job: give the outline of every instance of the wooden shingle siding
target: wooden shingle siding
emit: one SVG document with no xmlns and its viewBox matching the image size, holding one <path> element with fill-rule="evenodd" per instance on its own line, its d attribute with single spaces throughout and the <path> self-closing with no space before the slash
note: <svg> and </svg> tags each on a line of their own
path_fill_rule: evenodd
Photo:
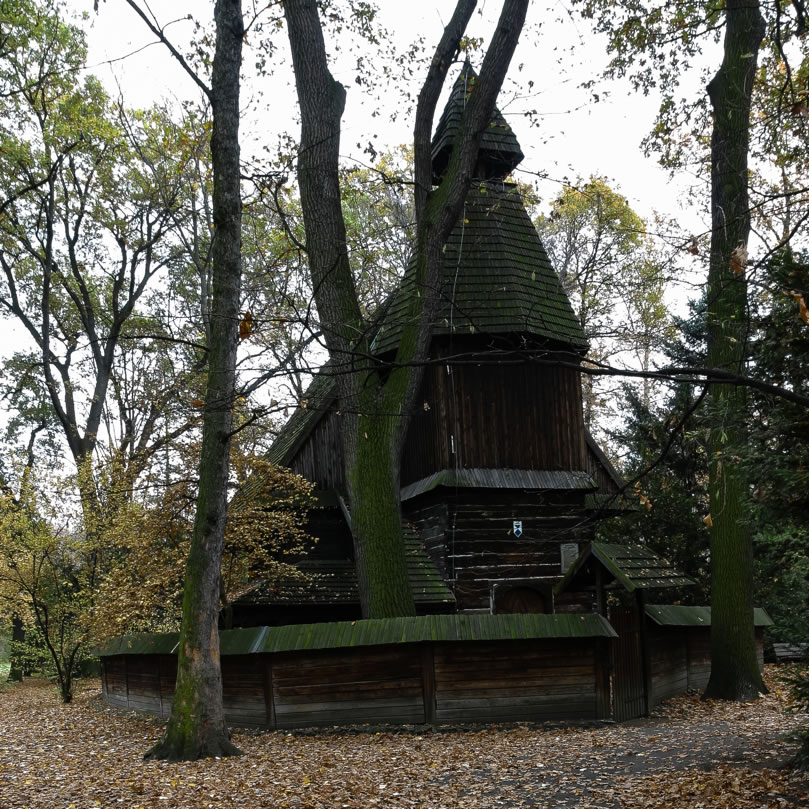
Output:
<svg viewBox="0 0 809 809">
<path fill-rule="evenodd" d="M 445 468 L 489 468 L 586 470 L 586 446 L 581 407 L 580 376 L 576 369 L 531 364 L 497 367 L 486 364 L 456 366 L 449 375 L 444 365 L 430 367 L 426 371 L 418 401 L 419 405 L 409 427 L 403 453 L 401 482 L 405 485 Z"/>
</svg>

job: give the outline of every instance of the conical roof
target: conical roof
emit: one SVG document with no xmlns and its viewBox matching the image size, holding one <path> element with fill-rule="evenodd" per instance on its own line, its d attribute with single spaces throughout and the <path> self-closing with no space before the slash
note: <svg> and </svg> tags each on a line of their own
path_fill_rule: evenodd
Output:
<svg viewBox="0 0 809 809">
<path fill-rule="evenodd" d="M 447 167 L 453 143 L 459 127 L 467 99 L 474 90 L 477 75 L 467 60 L 453 87 L 450 96 L 437 126 L 432 146 L 433 172 L 433 182 L 438 184 Z M 500 112 L 495 108 L 490 122 L 481 142 L 478 164 L 483 170 L 480 174 L 485 178 L 505 178 L 522 160 L 524 156 L 516 137 Z"/>
<path fill-rule="evenodd" d="M 499 182 L 477 182 L 469 192 L 462 216 L 445 245 L 440 294 L 441 303 L 433 325 L 433 335 L 504 334 L 530 335 L 555 341 L 575 351 L 584 351 L 588 345 L 585 336 L 523 204 L 522 198 L 516 186 Z M 412 264 L 394 295 L 373 344 L 375 354 L 382 354 L 397 348 L 410 296 L 421 293 L 414 289 L 415 268 Z"/>
</svg>

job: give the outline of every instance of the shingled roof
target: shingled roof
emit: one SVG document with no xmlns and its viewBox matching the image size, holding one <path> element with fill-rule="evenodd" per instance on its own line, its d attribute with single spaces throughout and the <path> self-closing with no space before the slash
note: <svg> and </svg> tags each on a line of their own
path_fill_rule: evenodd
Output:
<svg viewBox="0 0 809 809">
<path fill-rule="evenodd" d="M 596 580 L 595 571 L 596 565 L 603 569 L 605 586 L 616 583 L 629 592 L 655 588 L 665 588 L 694 585 L 694 581 L 681 573 L 668 561 L 643 545 L 631 543 L 624 545 L 591 541 L 585 548 L 556 587 L 554 592 L 559 593 L 564 591 L 593 586 Z"/>
<path fill-rule="evenodd" d="M 359 594 L 354 560 L 349 559 L 304 559 L 295 565 L 301 575 L 289 575 L 258 583 L 235 600 L 233 604 L 246 605 L 282 605 L 329 604 L 338 605 L 359 603 Z M 454 605 L 455 598 L 423 547 L 419 538 L 413 530 L 406 530 L 403 534 L 406 561 L 413 599 L 416 605 Z"/>
<path fill-rule="evenodd" d="M 453 142 L 457 134 L 468 98 L 473 92 L 478 78 L 468 61 L 464 65 L 452 89 L 449 99 L 439 120 L 432 144 L 433 180 L 435 184 L 439 184 L 448 164 L 452 149 Z M 482 137 L 478 159 L 479 165 L 486 166 L 486 177 L 496 176 L 504 179 L 521 161 L 524 157 L 514 132 L 496 107 L 487 128 Z"/>
<path fill-rule="evenodd" d="M 646 615 L 659 625 L 664 626 L 695 627 L 703 626 L 710 627 L 711 623 L 711 606 L 655 605 L 649 604 L 644 606 Z M 763 608 L 754 608 L 754 626 L 758 627 L 773 626 L 773 621 Z"/>
<path fill-rule="evenodd" d="M 601 615 L 559 614 L 506 614 L 502 615 L 432 615 L 359 620 L 347 622 L 311 623 L 272 627 L 263 626 L 220 631 L 220 652 L 223 656 L 232 655 L 291 652 L 302 650 L 345 648 L 405 643 L 516 640 L 530 640 L 544 638 L 598 637 L 613 638 L 618 637 L 610 624 Z M 93 653 L 100 656 L 139 654 L 174 654 L 179 644 L 179 633 L 152 634 L 138 633 L 108 639 L 94 649 Z"/>
<path fill-rule="evenodd" d="M 401 488 L 401 500 L 404 501 L 439 487 L 462 488 L 524 489 L 541 490 L 580 490 L 591 491 L 595 489 L 596 485 L 588 473 L 581 471 L 551 470 L 528 470 L 501 468 L 494 469 L 476 468 L 458 468 L 441 470 Z"/>
<path fill-rule="evenodd" d="M 433 324 L 433 334 L 528 334 L 559 342 L 577 351 L 587 350 L 586 338 L 535 229 L 524 207 L 520 192 L 514 184 L 479 182 L 470 190 L 462 217 L 452 232 L 445 246 L 439 310 Z M 415 268 L 412 264 L 393 298 L 372 347 L 375 353 L 382 354 L 395 349 L 399 341 L 408 298 L 421 292 L 414 288 Z"/>
</svg>

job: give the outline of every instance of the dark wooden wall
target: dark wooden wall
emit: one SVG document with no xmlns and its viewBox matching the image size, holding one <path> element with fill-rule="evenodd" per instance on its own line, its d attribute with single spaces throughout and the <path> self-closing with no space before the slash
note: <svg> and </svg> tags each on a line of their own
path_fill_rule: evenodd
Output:
<svg viewBox="0 0 809 809">
<path fill-rule="evenodd" d="M 582 644 L 573 639 L 551 645 L 533 642 L 505 643 L 491 643 L 479 650 L 460 644 L 438 644 L 434 650 L 436 693 L 436 722 L 541 721 L 551 719 L 588 719 L 609 716 L 609 687 L 605 662 L 608 655 L 605 643 Z M 485 649 L 486 664 L 481 666 L 481 653 Z"/>
<path fill-rule="evenodd" d="M 586 446 L 582 413 L 580 375 L 575 369 L 532 364 L 497 366 L 483 364 L 454 366 L 449 374 L 444 364 L 426 368 L 417 408 L 410 425 L 404 447 L 401 478 L 404 485 L 428 476 L 438 470 L 452 468 L 496 468 L 558 470 L 584 470 L 586 466 Z"/>
<path fill-rule="evenodd" d="M 620 487 L 616 481 L 602 462 L 597 453 L 592 447 L 588 445 L 586 455 L 586 470 L 593 479 L 597 486 L 600 494 L 614 495 L 620 493 Z"/>
<path fill-rule="evenodd" d="M 426 551 L 447 580 L 453 583 L 458 610 L 488 609 L 491 584 L 532 580 L 554 584 L 562 576 L 560 547 L 562 543 L 578 543 L 581 547 L 593 537 L 594 527 L 584 510 L 584 494 L 580 491 L 549 491 L 506 489 L 441 489 L 403 503 L 403 514 L 418 530 Z M 522 520 L 523 534 L 519 539 L 513 535 L 513 520 Z"/>
<path fill-rule="evenodd" d="M 231 726 L 283 728 L 366 723 L 404 724 L 607 718 L 609 712 L 608 641 L 602 637 L 485 642 L 423 643 L 222 657 L 223 694 L 226 719 Z M 176 672 L 176 657 L 165 655 L 131 655 L 103 657 L 103 695 L 108 704 L 168 717 Z"/>
<path fill-rule="evenodd" d="M 316 425 L 307 439 L 298 451 L 290 464 L 291 469 L 316 484 L 318 488 L 325 490 L 332 489 L 345 492 L 341 430 L 341 418 L 334 407 L 330 407 Z"/>
<path fill-rule="evenodd" d="M 688 689 L 703 690 L 707 685 L 710 676 L 711 660 L 710 627 L 689 627 L 687 631 L 688 681 Z M 759 668 L 763 670 L 764 661 L 763 656 L 763 631 L 760 627 L 756 627 L 755 632 L 757 657 Z"/>
<path fill-rule="evenodd" d="M 687 630 L 679 627 L 657 627 L 647 620 L 649 649 L 650 687 L 649 707 L 652 708 L 664 700 L 682 693 L 695 686 L 690 684 L 689 677 Z M 710 657 L 707 664 L 710 666 Z"/>
<path fill-rule="evenodd" d="M 577 369 L 527 363 L 501 366 L 491 365 L 481 356 L 481 364 L 455 366 L 449 375 L 445 364 L 427 367 L 403 451 L 401 482 L 405 485 L 443 469 L 456 468 L 498 468 L 556 470 L 586 470 L 587 452 L 582 413 L 580 375 Z M 341 417 L 332 405 L 319 421 L 292 460 L 291 468 L 324 489 L 345 490 L 340 433 Z M 440 346 L 433 351 L 439 355 L 449 350 Z"/>
<path fill-rule="evenodd" d="M 272 696 L 275 707 L 275 726 L 281 728 L 372 722 L 399 724 L 425 723 L 421 650 L 405 646 L 378 647 L 308 652 L 279 655 L 272 662 Z"/>
</svg>

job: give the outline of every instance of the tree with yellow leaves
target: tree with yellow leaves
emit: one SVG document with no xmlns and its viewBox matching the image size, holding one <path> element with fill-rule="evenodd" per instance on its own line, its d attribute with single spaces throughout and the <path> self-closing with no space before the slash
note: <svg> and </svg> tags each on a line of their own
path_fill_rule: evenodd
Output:
<svg viewBox="0 0 809 809">
<path fill-rule="evenodd" d="M 151 503 L 123 498 L 102 533 L 108 560 L 108 568 L 100 585 L 95 607 L 88 617 L 95 639 L 137 631 L 176 631 L 179 627 L 182 608 L 184 568 L 190 545 L 196 499 L 196 486 L 190 474 L 165 488 Z M 248 497 L 241 497 L 230 507 L 225 534 L 220 587 L 220 605 L 227 625 L 231 597 L 249 582 L 297 572 L 290 562 L 305 554 L 314 541 L 306 531 L 307 515 L 313 504 L 313 484 L 286 469 L 272 466 L 262 458 L 241 455 L 234 450 L 230 458 L 238 483 L 247 483 Z M 198 462 L 198 449 L 189 449 L 185 462 L 190 471 Z"/>
</svg>

